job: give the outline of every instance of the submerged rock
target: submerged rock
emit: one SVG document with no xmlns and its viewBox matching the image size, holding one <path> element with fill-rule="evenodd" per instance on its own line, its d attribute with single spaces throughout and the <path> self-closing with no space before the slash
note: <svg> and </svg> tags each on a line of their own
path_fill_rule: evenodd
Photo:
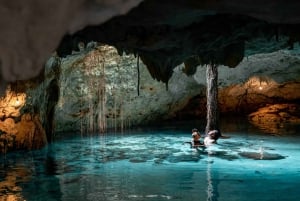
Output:
<svg viewBox="0 0 300 201">
<path fill-rule="evenodd" d="M 279 154 L 274 153 L 262 152 L 264 153 L 258 152 L 240 152 L 239 155 L 246 158 L 257 160 L 278 160 L 285 159 L 286 157 Z"/>
</svg>

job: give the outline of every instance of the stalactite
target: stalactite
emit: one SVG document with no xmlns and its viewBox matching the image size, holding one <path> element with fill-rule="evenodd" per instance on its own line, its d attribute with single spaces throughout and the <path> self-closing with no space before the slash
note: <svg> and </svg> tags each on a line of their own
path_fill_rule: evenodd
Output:
<svg viewBox="0 0 300 201">
<path fill-rule="evenodd" d="M 125 85 L 123 84 L 128 84 L 128 82 L 126 82 L 126 73 L 122 73 L 121 69 L 119 72 L 119 78 L 120 84 L 119 88 L 120 90 L 119 92 L 121 96 L 120 95 L 119 104 L 119 118 L 120 122 L 119 123 L 120 131 L 123 132 L 124 130 L 124 98 L 121 98 L 127 96 L 126 92 L 125 94 L 127 88 L 129 87 L 120 87 Z M 125 78 L 125 82 L 124 80 Z"/>
<path fill-rule="evenodd" d="M 207 65 L 206 69 L 207 89 L 207 123 L 205 131 L 207 134 L 209 130 L 218 129 L 218 117 L 218 72 L 217 65 L 211 64 L 212 65 Z"/>
<path fill-rule="evenodd" d="M 116 133 L 117 131 L 117 95 L 115 91 L 114 92 L 114 101 L 113 116 L 113 121 L 114 125 L 113 123 L 113 127 L 115 131 Z M 114 90 L 116 90 L 115 88 Z"/>
<path fill-rule="evenodd" d="M 89 113 L 87 117 L 87 132 L 89 133 L 93 133 L 94 131 L 94 116 L 95 112 L 93 104 L 94 103 L 93 99 L 94 87 L 94 80 L 92 72 L 93 72 L 93 68 L 95 68 L 97 59 L 95 54 L 92 54 L 86 69 L 87 70 L 86 73 L 89 79 L 88 80 L 88 95 L 87 93 L 88 101 Z"/>
<path fill-rule="evenodd" d="M 84 132 L 84 116 L 81 116 L 80 119 L 80 128 L 81 136 Z M 81 98 L 85 96 L 81 95 L 80 102 L 80 111 L 84 110 L 83 109 L 83 103 L 82 105 L 83 101 L 83 98 Z M 81 92 L 83 95 L 83 87 L 81 87 Z"/>
<path fill-rule="evenodd" d="M 130 114 L 129 117 L 128 115 L 124 121 L 125 121 L 125 129 L 127 130 L 132 127 L 131 126 Z M 131 105 L 135 103 L 132 103 L 132 99 L 133 100 L 130 95 L 130 92 L 129 95 L 129 99 L 128 97 L 129 103 L 127 104 Z"/>
<path fill-rule="evenodd" d="M 120 125 L 120 129 L 123 134 L 124 131 L 124 118 L 123 114 L 124 116 L 123 111 L 123 101 L 122 104 L 120 106 L 120 121 L 121 119 Z"/>
<path fill-rule="evenodd" d="M 87 105 L 89 109 L 89 113 L 84 118 L 81 126 L 86 128 L 81 128 L 82 132 L 95 133 L 98 129 L 100 133 L 106 132 L 107 125 L 105 111 L 106 113 L 106 92 L 105 87 L 106 89 L 105 70 L 105 60 L 103 56 L 100 51 L 93 51 L 86 60 L 84 64 L 85 68 L 84 71 L 84 75 L 88 78 L 86 84 L 87 88 L 83 93 L 81 97 L 87 101 Z M 100 76 L 96 73 L 100 72 Z"/>
<path fill-rule="evenodd" d="M 101 133 L 105 133 L 107 128 L 107 124 L 105 112 L 106 110 L 106 87 L 105 70 L 105 60 L 103 55 L 101 64 L 101 74 L 100 83 L 99 88 L 100 86 L 99 101 L 100 106 L 99 115 L 99 132 Z"/>
<path fill-rule="evenodd" d="M 139 62 L 139 55 L 137 55 L 137 70 L 138 76 L 137 91 L 139 97 L 140 94 L 140 77 Z"/>
</svg>

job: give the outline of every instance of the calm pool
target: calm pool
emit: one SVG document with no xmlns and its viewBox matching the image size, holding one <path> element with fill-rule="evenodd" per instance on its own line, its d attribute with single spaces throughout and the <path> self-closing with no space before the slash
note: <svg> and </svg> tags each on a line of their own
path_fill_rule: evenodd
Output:
<svg viewBox="0 0 300 201">
<path fill-rule="evenodd" d="M 200 201 L 204 200 L 215 201 L 269 201 L 273 200 L 292 201 L 300 201 L 300 135 L 270 135 L 259 132 L 227 131 L 223 134 L 231 137 L 228 139 L 220 139 L 219 144 L 205 149 L 193 149 L 188 145 L 182 143 L 190 140 L 190 129 L 179 129 L 175 126 L 156 129 L 139 129 L 125 133 L 111 133 L 104 135 L 96 134 L 92 136 L 86 136 L 75 133 L 68 137 L 60 138 L 54 143 L 41 150 L 36 151 L 11 153 L 1 156 L 0 177 L 0 201 L 13 201 L 17 200 L 38 201 L 50 201 L 54 200 L 73 201 L 163 201 L 167 200 L 182 201 Z"/>
</svg>

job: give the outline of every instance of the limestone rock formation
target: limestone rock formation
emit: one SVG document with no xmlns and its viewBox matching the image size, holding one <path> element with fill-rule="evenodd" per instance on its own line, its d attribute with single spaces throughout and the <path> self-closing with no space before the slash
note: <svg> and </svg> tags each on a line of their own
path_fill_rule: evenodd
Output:
<svg viewBox="0 0 300 201">
<path fill-rule="evenodd" d="M 56 131 L 64 131 L 79 130 L 83 132 L 94 131 L 105 129 L 121 129 L 136 125 L 146 124 L 150 122 L 176 118 L 183 119 L 198 119 L 206 116 L 205 81 L 205 66 L 198 66 L 196 73 L 192 76 L 187 76 L 184 72 L 185 67 L 181 65 L 176 67 L 168 85 L 169 89 L 167 91 L 162 82 L 154 82 L 144 65 L 140 60 L 140 85 L 138 86 L 137 58 L 132 55 L 119 56 L 116 49 L 110 46 L 100 46 L 94 49 L 87 49 L 80 52 L 76 52 L 61 61 L 58 83 L 60 95 L 56 106 L 54 115 Z M 246 115 L 268 104 L 292 102 L 296 103 L 299 99 L 299 79 L 300 59 L 297 52 L 282 51 L 272 53 L 250 56 L 242 61 L 240 65 L 233 69 L 223 66 L 219 66 L 219 85 L 220 89 L 219 102 L 221 113 L 225 114 Z M 138 87 L 140 93 L 138 96 Z"/>
<path fill-rule="evenodd" d="M 44 74 L 40 80 L 23 83 L 24 91 L 18 93 L 10 91 L 3 100 L 1 114 L 1 131 L 2 147 L 4 151 L 11 146 L 34 148 L 51 141 L 55 133 L 76 131 L 84 133 L 97 132 L 104 132 L 111 129 L 120 130 L 134 126 L 167 119 L 198 119 L 206 116 L 205 79 L 205 66 L 198 66 L 194 75 L 186 76 L 184 64 L 176 67 L 170 79 L 167 90 L 164 83 L 154 81 L 143 62 L 133 55 L 125 55 L 120 56 L 115 48 L 111 46 L 89 44 L 89 48 L 84 48 L 63 59 L 53 55 L 46 64 Z M 261 54 L 247 57 L 234 69 L 219 65 L 219 104 L 222 113 L 226 114 L 231 113 L 235 115 L 246 115 L 270 104 L 281 103 L 292 103 L 296 105 L 299 100 L 299 79 L 300 59 L 297 52 L 285 51 L 280 51 L 268 54 Z M 34 133 L 40 138 L 33 138 Z M 16 107 L 17 100 L 21 102 Z M 38 114 L 40 120 L 36 119 Z"/>
<path fill-rule="evenodd" d="M 102 132 L 108 129 L 122 130 L 132 126 L 144 124 L 171 116 L 184 105 L 187 99 L 199 91 L 200 86 L 195 81 L 184 74 L 180 68 L 175 71 L 173 76 L 170 81 L 168 91 L 162 82 L 154 82 L 143 63 L 137 59 L 134 55 L 126 55 L 120 56 L 115 48 L 108 46 L 100 46 L 95 49 L 90 51 L 74 53 L 61 61 L 61 73 L 59 79 L 59 99 L 55 111 L 55 121 L 56 131 L 80 131 L 84 133 L 89 132 Z M 137 68 L 139 64 L 140 75 L 139 76 Z M 138 80 L 140 76 L 140 82 Z"/>
<path fill-rule="evenodd" d="M 10 84 L 7 89 L 5 95 L 0 100 L 0 146 L 1 152 L 4 152 L 12 150 L 25 149 L 34 149 L 43 147 L 51 140 L 51 136 L 53 131 L 52 127 L 53 116 L 51 116 L 54 107 L 57 102 L 56 98 L 58 94 L 55 94 L 55 85 L 58 76 L 56 74 L 59 69 L 57 69 L 57 62 L 51 60 L 49 60 L 50 65 L 46 65 L 46 71 L 37 79 L 33 79 L 25 81 L 18 81 Z"/>
<path fill-rule="evenodd" d="M 47 143 L 46 135 L 44 130 L 42 126 L 38 115 L 32 116 L 29 114 L 23 114 L 20 118 L 20 122 L 16 122 L 14 118 L 7 118 L 3 121 L 0 121 L 0 128 L 1 132 L 0 137 L 0 152 L 4 153 L 11 150 L 28 149 L 26 150 L 36 149 L 44 147 Z"/>
<path fill-rule="evenodd" d="M 279 51 L 267 54 L 259 54 L 247 57 L 234 69 L 223 66 L 219 66 L 219 108 L 221 113 L 237 115 L 249 114 L 269 104 L 282 103 L 298 103 L 300 98 L 300 84 L 299 80 L 300 64 L 300 58 L 298 52 L 282 51 Z M 178 117 L 183 119 L 189 117 L 196 118 L 205 117 L 206 105 L 206 99 L 205 94 L 200 94 L 190 99 L 186 107 L 181 111 L 177 113 Z M 197 71 L 193 77 L 200 85 L 205 85 L 205 67 L 198 67 Z"/>
</svg>

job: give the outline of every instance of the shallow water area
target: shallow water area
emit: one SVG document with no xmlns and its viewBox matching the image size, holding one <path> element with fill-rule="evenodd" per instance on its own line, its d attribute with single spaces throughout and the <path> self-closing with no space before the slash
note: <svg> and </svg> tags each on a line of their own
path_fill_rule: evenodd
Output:
<svg viewBox="0 0 300 201">
<path fill-rule="evenodd" d="M 126 133 L 109 133 L 104 135 L 98 134 L 89 136 L 78 134 L 62 138 L 41 150 L 26 152 L 9 153 L 1 156 L 0 177 L 0 190 L 1 200 L 41 200 L 45 201 L 56 200 L 75 200 L 79 201 L 88 200 L 115 201 L 161 201 L 168 200 L 181 201 L 210 200 L 229 201 L 233 200 L 242 201 L 250 200 L 265 201 L 273 200 L 298 201 L 300 197 L 298 190 L 300 183 L 300 151 L 299 147 L 300 139 L 299 135 L 280 136 L 265 134 L 258 132 L 226 132 L 222 134 L 231 137 L 227 139 L 219 139 L 218 144 L 205 148 L 195 149 L 184 143 L 190 140 L 190 129 L 174 127 L 139 129 Z"/>
</svg>

